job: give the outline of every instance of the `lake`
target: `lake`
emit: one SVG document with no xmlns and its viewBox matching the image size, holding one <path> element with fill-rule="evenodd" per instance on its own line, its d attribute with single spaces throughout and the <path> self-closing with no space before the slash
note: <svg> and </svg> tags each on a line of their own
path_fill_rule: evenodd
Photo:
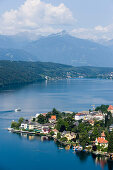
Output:
<svg viewBox="0 0 113 170">
<path fill-rule="evenodd" d="M 102 159 L 97 159 L 93 156 L 85 153 L 73 153 L 73 150 L 68 151 L 64 150 L 59 150 L 57 145 L 52 141 L 43 140 L 39 137 L 30 136 L 13 134 L 4 129 L 5 128 L 9 127 L 12 120 L 16 120 L 20 117 L 29 118 L 37 113 L 46 112 L 50 111 L 54 107 L 61 111 L 75 111 L 73 112 L 87 110 L 93 107 L 91 105 L 109 104 L 113 104 L 113 80 L 83 79 L 69 79 L 67 80 L 50 81 L 38 82 L 40 83 L 25 86 L 15 87 L 0 90 L 0 170 L 24 170 L 22 169 L 52 170 L 63 169 L 68 170 L 73 169 L 80 170 L 89 168 L 93 170 L 95 169 L 98 170 L 104 168 L 105 170 L 109 169 L 109 170 L 113 169 L 113 163 Z M 23 110 L 20 112 L 14 112 L 13 110 L 17 108 L 21 108 Z"/>
</svg>

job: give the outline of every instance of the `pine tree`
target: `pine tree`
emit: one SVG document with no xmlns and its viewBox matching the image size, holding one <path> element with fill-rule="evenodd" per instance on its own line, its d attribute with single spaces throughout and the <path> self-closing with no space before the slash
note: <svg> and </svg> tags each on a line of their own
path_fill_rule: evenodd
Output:
<svg viewBox="0 0 113 170">
<path fill-rule="evenodd" d="M 113 130 L 110 134 L 109 138 L 108 151 L 108 152 L 113 153 Z"/>
</svg>

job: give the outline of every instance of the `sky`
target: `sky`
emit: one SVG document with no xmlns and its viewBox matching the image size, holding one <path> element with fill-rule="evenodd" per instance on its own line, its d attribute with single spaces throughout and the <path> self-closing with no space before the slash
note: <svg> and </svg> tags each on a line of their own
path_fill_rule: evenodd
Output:
<svg viewBox="0 0 113 170">
<path fill-rule="evenodd" d="M 65 30 L 71 34 L 71 35 L 82 38 L 98 40 L 96 39 L 104 39 L 106 40 L 113 39 L 113 0 L 57 0 L 0 0 L 0 34 L 7 35 L 15 35 L 15 34 L 27 32 L 29 34 L 38 36 L 39 35 L 46 35 L 59 32 L 63 30 Z"/>
</svg>

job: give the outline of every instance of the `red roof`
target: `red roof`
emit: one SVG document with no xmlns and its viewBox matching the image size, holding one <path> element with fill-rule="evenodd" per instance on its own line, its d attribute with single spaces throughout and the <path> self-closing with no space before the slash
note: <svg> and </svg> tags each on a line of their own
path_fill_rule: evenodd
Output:
<svg viewBox="0 0 113 170">
<path fill-rule="evenodd" d="M 98 140 L 97 138 L 98 143 L 103 144 L 107 144 L 109 142 L 103 138 L 99 137 L 98 136 Z"/>
<path fill-rule="evenodd" d="M 82 116 L 86 114 L 83 113 L 77 113 L 76 116 Z"/>
<path fill-rule="evenodd" d="M 108 110 L 113 110 L 113 106 L 111 105 L 109 105 Z"/>
<path fill-rule="evenodd" d="M 56 120 L 56 115 L 52 115 L 51 118 L 52 120 Z"/>
</svg>

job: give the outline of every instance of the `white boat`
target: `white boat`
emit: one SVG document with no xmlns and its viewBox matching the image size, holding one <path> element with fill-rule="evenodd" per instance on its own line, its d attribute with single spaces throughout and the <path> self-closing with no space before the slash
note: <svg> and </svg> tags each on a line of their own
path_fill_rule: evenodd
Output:
<svg viewBox="0 0 113 170">
<path fill-rule="evenodd" d="M 22 109 L 18 108 L 14 110 L 16 111 L 14 112 L 17 112 L 22 111 L 20 110 Z"/>
<path fill-rule="evenodd" d="M 14 128 L 7 128 L 9 129 L 7 130 L 11 132 L 13 129 Z"/>
</svg>

